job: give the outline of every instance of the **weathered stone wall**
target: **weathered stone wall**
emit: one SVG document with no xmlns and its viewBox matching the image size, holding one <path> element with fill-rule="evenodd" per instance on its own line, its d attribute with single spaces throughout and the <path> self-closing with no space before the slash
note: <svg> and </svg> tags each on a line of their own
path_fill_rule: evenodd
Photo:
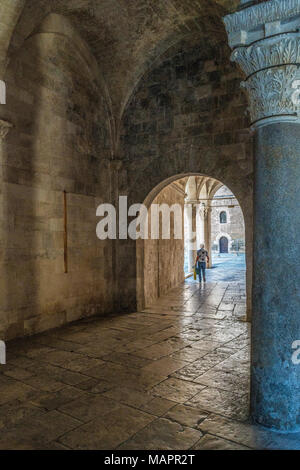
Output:
<svg viewBox="0 0 300 470">
<path fill-rule="evenodd" d="M 50 328 L 83 316 L 115 309 L 135 309 L 137 304 L 137 269 L 136 244 L 131 240 L 100 243 L 95 234 L 95 209 L 100 202 L 116 201 L 119 194 L 129 194 L 129 202 L 143 202 L 152 190 L 154 197 L 164 186 L 181 176 L 191 174 L 212 176 L 230 187 L 244 209 L 249 269 L 251 265 L 252 231 L 252 146 L 246 130 L 249 124 L 245 115 L 246 101 L 239 88 L 240 76 L 236 68 L 230 64 L 228 50 L 223 44 L 213 44 L 203 36 L 188 36 L 154 62 L 131 96 L 128 89 L 129 103 L 124 114 L 121 143 L 118 149 L 115 123 L 122 115 L 112 118 L 112 103 L 101 78 L 100 62 L 94 60 L 90 50 L 69 22 L 59 15 L 49 15 L 38 28 L 35 19 L 30 24 L 30 7 L 25 20 L 19 22 L 10 52 L 10 65 L 4 78 L 8 89 L 7 105 L 1 108 L 1 118 L 12 122 L 14 127 L 1 147 L 1 206 L 0 269 L 1 337 L 10 338 Z M 68 242 L 69 272 L 65 275 L 63 261 L 63 190 L 68 192 Z M 119 160 L 114 168 L 109 162 L 112 155 Z M 15 1 L 21 6 L 14 17 L 16 22 L 23 3 Z"/>
<path fill-rule="evenodd" d="M 160 230 L 160 236 L 158 240 L 151 239 L 151 205 L 148 211 L 149 229 L 149 239 L 139 242 L 144 245 L 141 248 L 140 254 L 144 256 L 144 262 L 141 262 L 142 272 L 137 275 L 143 277 L 144 292 L 137 292 L 138 300 L 138 307 L 141 308 L 148 306 L 172 288 L 178 285 L 184 281 L 184 272 L 183 268 L 184 260 L 184 229 L 182 224 L 182 239 L 174 239 L 174 231 L 173 216 L 171 213 L 170 236 L 170 240 L 162 239 L 162 234 Z M 155 198 L 152 204 L 166 204 L 170 206 L 177 203 L 182 209 L 182 215 L 184 208 L 184 193 L 174 184 L 167 185 Z M 162 220 L 160 217 L 160 229 L 161 229 Z"/>
<path fill-rule="evenodd" d="M 216 196 L 227 198 L 232 196 L 232 192 L 224 186 L 216 193 L 215 198 L 216 197 L 212 203 L 211 222 L 211 237 L 213 250 L 219 253 L 219 240 L 221 236 L 226 236 L 229 241 L 228 246 L 229 251 L 236 251 L 237 247 L 237 241 L 240 240 L 240 251 L 244 251 L 245 247 L 244 243 L 245 237 L 245 230 L 243 214 L 241 208 L 238 204 L 237 199 L 223 199 L 219 200 Z M 220 223 L 220 215 L 224 210 L 227 215 L 227 223 Z M 228 207 L 228 205 L 232 205 L 235 207 Z"/>
<path fill-rule="evenodd" d="M 229 50 L 222 44 L 210 45 L 209 41 L 197 38 L 187 39 L 172 48 L 154 64 L 150 72 L 143 77 L 128 106 L 124 118 L 121 152 L 124 162 L 121 191 L 128 192 L 133 202 L 143 202 L 150 192 L 181 175 L 194 174 L 203 174 L 219 180 L 231 189 L 236 196 L 244 211 L 246 228 L 248 275 L 248 308 L 250 312 L 252 230 L 252 144 L 247 129 L 249 124 L 246 114 L 246 99 L 239 87 L 240 75 L 235 66 L 229 63 Z M 134 287 L 137 272 L 132 268 L 123 279 L 121 289 L 124 285 L 123 307 L 133 308 L 135 300 Z M 128 252 L 135 252 L 128 241 L 120 255 L 120 260 Z"/>
<path fill-rule="evenodd" d="M 101 202 L 109 202 L 111 195 L 109 167 L 106 163 L 110 153 L 110 143 L 106 102 L 102 91 L 97 68 L 83 41 L 65 20 L 56 16 L 55 21 L 49 22 L 27 40 L 18 54 L 10 58 L 10 65 L 5 78 L 8 92 L 6 106 L 1 109 L 2 117 L 13 123 L 14 127 L 2 145 L 1 156 L 1 296 L 0 330 L 2 338 L 10 338 L 42 331 L 88 315 L 110 311 L 112 307 L 112 249 L 111 242 L 102 242 L 96 238 L 96 207 Z M 63 191 L 67 191 L 68 245 L 68 273 L 64 273 L 64 204 Z"/>
<path fill-rule="evenodd" d="M 0 79 L 2 79 L 6 68 L 7 62 L 7 54 L 10 44 L 11 39 L 16 25 L 22 12 L 23 8 L 25 4 L 26 0 L 1 0 L 0 5 L 0 66 Z"/>
</svg>

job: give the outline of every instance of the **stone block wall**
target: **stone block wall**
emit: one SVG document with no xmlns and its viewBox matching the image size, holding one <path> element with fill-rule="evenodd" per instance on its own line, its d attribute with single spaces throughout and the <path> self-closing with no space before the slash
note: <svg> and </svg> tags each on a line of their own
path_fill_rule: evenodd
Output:
<svg viewBox="0 0 300 470">
<path fill-rule="evenodd" d="M 238 200 L 234 198 L 232 200 L 228 199 L 217 199 L 216 197 L 212 203 L 212 210 L 211 214 L 212 228 L 211 235 L 212 245 L 215 252 L 219 252 L 219 240 L 222 235 L 226 236 L 229 241 L 228 247 L 229 251 L 236 251 L 236 247 L 231 245 L 236 241 L 239 240 L 242 244 L 239 251 L 244 251 L 245 247 L 244 243 L 245 239 L 245 227 L 243 213 L 240 206 L 238 204 Z M 223 187 L 215 194 L 219 197 L 227 198 L 232 196 L 232 192 L 226 187 Z M 227 217 L 227 223 L 220 223 L 220 214 L 225 210 Z M 231 205 L 235 207 L 227 207 Z"/>
<path fill-rule="evenodd" d="M 221 181 L 233 191 L 242 207 L 245 215 L 248 271 L 248 301 L 251 289 L 252 213 L 252 144 L 247 131 L 249 123 L 246 113 L 246 100 L 239 88 L 240 73 L 229 61 L 229 51 L 223 43 L 214 43 L 201 35 L 193 34 L 178 42 L 152 63 L 148 71 L 136 84 L 122 117 L 121 138 L 118 148 L 110 102 L 102 79 L 100 65 L 93 58 L 89 48 L 69 21 L 59 15 L 51 15 L 27 37 L 23 45 L 16 37 L 9 57 L 10 62 L 4 79 L 7 85 L 7 105 L 1 109 L 1 117 L 14 125 L 5 141 L 0 143 L 0 220 L 0 337 L 6 339 L 45 330 L 88 315 L 136 309 L 140 264 L 135 241 L 129 240 L 100 242 L 96 237 L 96 208 L 100 202 L 115 202 L 119 194 L 128 195 L 130 203 L 144 202 L 152 191 L 154 197 L 169 183 L 187 175 L 206 175 Z M 64 273 L 64 190 L 67 194 L 68 238 L 68 273 Z M 119 169 L 112 169 L 110 161 L 113 155 L 120 161 Z"/>
<path fill-rule="evenodd" d="M 127 192 L 133 202 L 143 202 L 150 192 L 172 180 L 188 175 L 204 175 L 214 178 L 229 187 L 237 198 L 244 212 L 246 229 L 247 261 L 248 309 L 250 313 L 251 304 L 252 200 L 252 142 L 248 132 L 249 123 L 246 98 L 239 86 L 241 78 L 239 70 L 229 61 L 229 49 L 222 43 L 215 43 L 196 36 L 186 38 L 172 47 L 153 64 L 151 70 L 145 74 L 134 92 L 124 114 L 120 154 L 124 162 L 122 191 Z M 136 273 L 132 272 L 133 277 L 128 276 L 126 281 L 121 283 L 125 286 L 134 286 Z M 132 301 L 135 295 L 126 288 L 126 298 Z"/>
<path fill-rule="evenodd" d="M 8 339 L 41 331 L 87 316 L 111 311 L 113 307 L 112 290 L 112 243 L 99 241 L 96 236 L 96 208 L 100 202 L 111 202 L 110 168 L 107 162 L 110 155 L 110 140 L 107 104 L 93 60 L 89 54 L 84 43 L 67 21 L 57 15 L 52 21 L 26 40 L 22 48 L 10 58 L 10 64 L 5 79 L 7 86 L 7 105 L 1 109 L 1 118 L 10 121 L 14 127 L 1 146 L 1 203 L 0 326 L 1 338 Z M 68 272 L 64 273 L 64 191 L 67 191 Z"/>
<path fill-rule="evenodd" d="M 184 235 L 183 218 L 182 221 L 182 239 L 174 239 L 174 233 L 173 216 L 170 217 L 170 232 L 171 236 L 170 239 L 162 239 L 161 229 L 162 219 L 160 219 L 160 237 L 156 240 L 150 239 L 151 227 L 151 205 L 148 211 L 149 223 L 149 239 L 140 241 L 143 246 L 139 256 L 144 256 L 144 260 L 138 260 L 138 265 L 141 266 L 142 272 L 137 271 L 137 277 L 143 276 L 143 280 L 144 292 L 137 292 L 138 302 L 138 310 L 153 303 L 161 296 L 184 281 Z M 166 204 L 170 206 L 177 203 L 181 208 L 183 215 L 184 207 L 184 194 L 175 183 L 167 186 L 155 197 L 152 204 Z"/>
</svg>

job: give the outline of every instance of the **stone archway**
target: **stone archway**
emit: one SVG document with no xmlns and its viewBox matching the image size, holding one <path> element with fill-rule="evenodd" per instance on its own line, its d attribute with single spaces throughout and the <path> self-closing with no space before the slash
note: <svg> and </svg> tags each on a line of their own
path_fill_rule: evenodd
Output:
<svg viewBox="0 0 300 470">
<path fill-rule="evenodd" d="M 139 240 L 136 241 L 136 294 L 137 310 L 140 311 L 144 309 L 149 302 L 149 286 L 151 291 L 157 292 L 156 299 L 167 291 L 158 287 L 157 284 L 161 281 L 154 278 L 156 274 L 152 272 L 153 276 L 149 276 L 149 271 L 151 272 L 156 256 L 155 251 L 151 250 L 149 256 L 147 245 L 150 241 L 148 240 Z M 194 173 L 192 174 L 179 174 L 166 179 L 152 189 L 146 197 L 143 202 L 147 208 L 149 210 L 154 200 L 157 203 L 158 196 L 168 187 L 178 180 L 192 176 L 204 176 L 199 173 Z M 248 314 L 247 317 L 250 321 L 250 313 L 249 304 L 251 307 L 251 298 L 249 298 L 249 293 L 251 293 L 251 277 L 247 266 L 247 310 Z M 230 235 L 224 233 L 220 233 L 217 242 L 218 244 L 223 235 L 227 242 L 227 252 L 228 252 L 232 242 Z M 184 281 L 184 276 L 182 271 L 182 277 L 181 279 L 179 273 L 177 277 L 173 277 L 177 282 L 177 284 Z M 246 242 L 246 250 L 251 252 L 251 246 L 248 247 Z M 245 224 L 247 230 L 252 230 L 252 227 Z M 176 284 L 169 283 L 170 288 L 175 287 Z M 165 264 L 161 259 L 157 263 Z M 155 297 L 150 298 L 154 302 Z M 212 194 L 215 193 L 213 189 Z"/>
<path fill-rule="evenodd" d="M 124 111 L 122 138 L 119 157 L 122 162 L 122 169 L 118 172 L 119 190 L 120 194 L 128 194 L 128 204 L 142 203 L 167 183 L 187 175 L 205 175 L 220 181 L 235 194 L 243 211 L 246 226 L 248 306 L 248 319 L 251 313 L 252 219 L 252 148 L 245 111 L 246 101 L 239 89 L 240 73 L 230 65 L 228 53 L 221 46 L 217 49 L 199 48 L 199 39 L 191 42 L 181 41 L 159 58 L 145 75 L 135 90 Z M 117 308 L 129 311 L 137 308 L 136 288 L 140 258 L 133 260 L 128 267 L 128 253 L 136 253 L 135 242 L 119 240 L 116 255 L 116 276 L 118 280 Z M 184 64 L 184 69 L 189 69 L 189 80 L 184 70 L 182 75 L 172 73 L 179 68 L 177 63 Z M 226 76 L 231 87 L 222 88 Z M 195 86 L 191 88 L 191 76 L 194 76 Z M 211 70 L 212 65 L 214 72 L 206 74 L 204 70 Z M 224 128 L 224 123 L 230 119 L 230 125 Z M 186 90 L 190 92 L 188 105 Z M 136 134 L 132 138 L 132 128 Z M 159 81 L 159 87 L 153 84 Z M 217 78 L 223 76 L 222 82 Z"/>
</svg>

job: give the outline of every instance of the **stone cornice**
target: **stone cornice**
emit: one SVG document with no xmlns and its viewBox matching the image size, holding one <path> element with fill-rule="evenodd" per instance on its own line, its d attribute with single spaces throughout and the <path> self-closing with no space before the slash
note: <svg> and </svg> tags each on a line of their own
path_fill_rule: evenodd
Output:
<svg viewBox="0 0 300 470">
<path fill-rule="evenodd" d="M 267 0 L 267 1 L 232 14 L 228 15 L 224 18 L 225 27 L 228 34 L 235 33 L 242 30 L 246 31 L 255 29 L 257 26 L 268 23 L 295 16 L 300 15 L 300 0 Z"/>
</svg>

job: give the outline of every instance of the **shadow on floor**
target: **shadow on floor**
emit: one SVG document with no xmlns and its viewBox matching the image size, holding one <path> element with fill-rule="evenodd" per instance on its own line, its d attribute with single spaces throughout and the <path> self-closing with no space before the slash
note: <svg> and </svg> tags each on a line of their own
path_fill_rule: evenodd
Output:
<svg viewBox="0 0 300 470">
<path fill-rule="evenodd" d="M 249 449 L 300 449 L 300 435 L 277 434 L 249 424 L 249 369 L 250 325 L 243 321 L 245 312 L 245 285 L 243 269 L 234 274 L 235 281 L 219 281 L 214 275 L 218 268 L 209 271 L 207 284 L 200 286 L 195 282 L 188 282 L 170 292 L 143 312 L 88 319 L 42 334 L 7 344 L 8 364 L 0 368 L 0 449 L 143 449 L 147 450 L 224 449 L 236 450 Z"/>
</svg>

